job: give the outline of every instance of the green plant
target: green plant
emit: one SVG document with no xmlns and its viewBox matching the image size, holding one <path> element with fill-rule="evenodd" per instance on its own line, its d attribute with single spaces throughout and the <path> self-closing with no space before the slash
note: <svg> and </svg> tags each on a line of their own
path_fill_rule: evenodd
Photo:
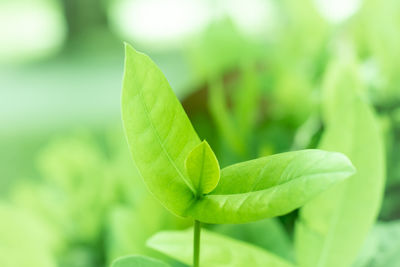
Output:
<svg viewBox="0 0 400 267">
<path fill-rule="evenodd" d="M 149 57 L 126 45 L 125 71 L 123 84 L 122 113 L 126 135 L 135 164 L 148 188 L 165 207 L 177 216 L 188 217 L 195 221 L 194 236 L 193 265 L 199 267 L 200 239 L 200 223 L 218 224 L 233 223 L 245 223 L 281 215 L 300 207 L 323 191 L 352 175 L 355 170 L 349 159 L 341 153 L 318 150 L 306 150 L 283 153 L 235 164 L 219 170 L 219 164 L 210 146 L 205 141 L 201 142 L 178 100 L 161 71 Z"/>
</svg>

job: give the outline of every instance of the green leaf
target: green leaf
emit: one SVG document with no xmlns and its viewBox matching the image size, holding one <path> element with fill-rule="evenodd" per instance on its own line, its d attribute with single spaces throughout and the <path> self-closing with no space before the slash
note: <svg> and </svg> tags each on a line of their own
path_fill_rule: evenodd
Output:
<svg viewBox="0 0 400 267">
<path fill-rule="evenodd" d="M 278 218 L 270 218 L 255 222 L 243 224 L 225 224 L 215 225 L 212 229 L 216 232 L 244 242 L 247 242 L 269 251 L 289 261 L 294 262 L 294 250 L 293 243 L 288 233 Z"/>
<path fill-rule="evenodd" d="M 383 222 L 380 222 L 375 225 L 370 233 L 356 262 L 353 266 L 356 267 L 395 267 L 400 266 L 400 221 Z"/>
<path fill-rule="evenodd" d="M 297 256 L 300 266 L 331 267 L 343 267 L 350 266 L 354 260 L 364 240 L 375 220 L 380 206 L 383 190 L 385 173 L 384 148 L 378 124 L 370 107 L 359 94 L 361 85 L 357 76 L 357 70 L 353 64 L 335 63 L 329 70 L 324 88 L 325 101 L 324 110 L 326 130 L 320 145 L 322 149 L 339 151 L 347 155 L 352 160 L 358 172 L 345 182 L 322 194 L 304 206 L 301 210 L 299 220 L 296 226 L 296 244 Z"/>
<path fill-rule="evenodd" d="M 122 106 L 122 116 L 127 138 L 134 161 L 144 181 L 149 189 L 166 208 L 178 215 L 182 215 L 187 208 L 194 199 L 194 188 L 190 180 L 185 173 L 184 162 L 188 154 L 200 141 L 181 105 L 175 96 L 168 82 L 160 70 L 149 57 L 136 51 L 131 46 L 126 45 L 125 71 L 123 81 Z"/>
<path fill-rule="evenodd" d="M 57 261 L 54 255 L 57 246 L 61 240 L 59 236 L 47 223 L 37 216 L 36 216 L 28 210 L 24 210 L 12 205 L 0 202 L 0 262 L 0 266 L 5 267 L 29 267 L 33 266 L 50 267 L 57 267 Z"/>
<path fill-rule="evenodd" d="M 190 152 L 185 162 L 185 166 L 187 171 L 188 176 L 191 180 L 194 187 L 196 191 L 197 196 L 202 196 L 203 194 L 207 194 L 213 190 L 214 190 L 218 183 L 220 175 L 220 169 L 218 161 L 214 153 L 209 145 L 206 141 L 203 141 Z"/>
<path fill-rule="evenodd" d="M 233 114 L 236 119 L 237 125 L 237 129 L 241 134 L 242 138 L 248 143 L 254 132 L 254 127 L 256 126 L 257 118 L 260 112 L 260 101 L 262 97 L 261 91 L 263 87 L 260 83 L 259 79 L 261 75 L 259 70 L 252 64 L 248 63 L 243 63 L 240 69 L 241 71 L 241 78 L 239 83 L 234 92 L 232 97 L 233 103 Z"/>
<path fill-rule="evenodd" d="M 166 267 L 171 266 L 163 262 L 149 257 L 137 255 L 133 255 L 135 256 L 128 256 L 117 259 L 112 263 L 111 267 Z"/>
<path fill-rule="evenodd" d="M 278 154 L 232 165 L 226 168 L 222 169 L 219 183 L 215 190 L 194 203 L 186 214 L 197 220 L 208 223 L 243 223 L 281 215 L 289 212 L 299 207 L 318 194 L 354 173 L 354 168 L 346 156 L 340 153 L 317 150 L 303 150 Z"/>
<path fill-rule="evenodd" d="M 217 79 L 210 83 L 208 92 L 209 96 L 208 102 L 209 108 L 211 115 L 222 138 L 229 146 L 235 154 L 242 156 L 246 154 L 246 146 L 237 128 L 238 128 L 233 119 L 232 115 L 229 111 L 226 100 L 224 85 L 222 79 Z"/>
<path fill-rule="evenodd" d="M 293 267 L 292 264 L 267 251 L 247 243 L 235 240 L 203 229 L 201 233 L 201 241 L 200 262 L 202 266 L 214 267 L 227 266 L 257 266 L 280 267 Z M 161 252 L 188 265 L 192 264 L 192 258 L 193 250 L 192 246 L 193 240 L 193 229 L 189 229 L 184 231 L 166 231 L 158 233 L 148 240 L 147 244 L 152 248 Z"/>
</svg>

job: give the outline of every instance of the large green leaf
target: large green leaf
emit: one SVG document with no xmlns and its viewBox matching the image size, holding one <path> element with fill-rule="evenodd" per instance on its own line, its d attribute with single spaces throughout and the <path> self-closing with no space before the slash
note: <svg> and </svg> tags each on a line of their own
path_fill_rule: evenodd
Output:
<svg viewBox="0 0 400 267">
<path fill-rule="evenodd" d="M 166 267 L 171 266 L 163 262 L 149 257 L 137 255 L 133 255 L 135 256 L 128 256 L 120 258 L 116 260 L 112 263 L 111 267 Z"/>
<path fill-rule="evenodd" d="M 194 189 L 192 183 L 185 173 L 184 162 L 188 154 L 200 141 L 183 109 L 163 74 L 151 59 L 147 56 L 134 50 L 131 46 L 126 45 L 125 71 L 123 82 L 122 105 L 122 115 L 127 138 L 135 163 L 148 188 L 160 201 L 166 208 L 179 215 L 183 212 L 194 199 Z"/>
<path fill-rule="evenodd" d="M 187 173 L 193 184 L 195 188 L 196 192 L 196 196 L 199 197 L 212 191 L 217 186 L 220 176 L 220 169 L 218 161 L 214 153 L 209 145 L 206 141 L 204 141 L 194 148 L 189 154 L 185 162 Z"/>
<path fill-rule="evenodd" d="M 365 238 L 377 215 L 381 201 L 384 184 L 384 156 L 383 145 L 379 129 L 371 108 L 359 94 L 360 84 L 356 73 L 356 69 L 353 65 L 337 63 L 333 65 L 327 75 L 324 91 L 325 95 L 325 115 L 326 131 L 320 145 L 321 149 L 340 151 L 347 155 L 352 160 L 358 172 L 345 182 L 329 190 L 310 202 L 301 209 L 299 220 L 296 229 L 296 244 L 297 256 L 300 266 L 327 267 L 350 266 L 354 260 Z"/>
<path fill-rule="evenodd" d="M 215 267 L 230 266 L 257 266 L 280 267 L 293 267 L 292 264 L 260 248 L 247 243 L 235 240 L 206 230 L 202 230 L 201 235 L 201 241 L 200 262 L 201 266 Z M 150 247 L 184 263 L 188 264 L 192 264 L 192 258 L 193 250 L 192 246 L 193 240 L 193 229 L 189 229 L 184 231 L 166 231 L 158 233 L 146 242 Z"/>
<path fill-rule="evenodd" d="M 208 223 L 243 223 L 281 215 L 289 212 L 299 207 L 318 194 L 354 173 L 354 168 L 348 158 L 342 154 L 334 152 L 328 152 L 320 150 L 303 150 L 278 154 L 232 165 L 222 170 L 220 181 L 216 189 L 193 204 L 186 214 L 200 221 Z"/>
</svg>

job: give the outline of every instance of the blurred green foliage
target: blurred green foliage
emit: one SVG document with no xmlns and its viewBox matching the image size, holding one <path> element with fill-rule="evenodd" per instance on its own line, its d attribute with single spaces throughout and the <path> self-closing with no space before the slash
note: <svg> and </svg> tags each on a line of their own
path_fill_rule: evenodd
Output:
<svg viewBox="0 0 400 267">
<path fill-rule="evenodd" d="M 97 15 L 90 16 L 90 23 L 79 33 L 80 26 L 69 14 L 73 29 L 60 53 L 25 65 L 0 65 L 0 124 L 0 266 L 9 267 L 42 266 L 88 267 L 108 266 L 115 258 L 129 254 L 143 254 L 164 259 L 174 266 L 183 266 L 177 262 L 165 258 L 145 244 L 149 237 L 162 230 L 175 230 L 187 228 L 191 222 L 170 215 L 148 192 L 138 176 L 129 154 L 121 128 L 119 102 L 123 60 L 122 42 L 107 26 L 104 9 L 108 6 L 102 2 Z M 360 94 L 376 112 L 385 143 L 387 183 L 379 220 L 367 239 L 354 266 L 361 267 L 398 266 L 399 258 L 398 221 L 400 217 L 400 42 L 400 2 L 396 0 L 364 0 L 357 13 L 339 23 L 332 23 L 320 14 L 312 1 L 270 1 L 274 6 L 274 30 L 252 39 L 238 28 L 233 19 L 225 16 L 214 20 L 202 32 L 198 32 L 179 48 L 164 52 L 148 50 L 137 40 L 132 41 L 153 56 L 171 83 L 201 138 L 208 140 L 223 167 L 236 162 L 285 151 L 316 147 L 327 127 L 321 116 L 321 87 L 328 65 L 337 58 L 338 52 L 355 56 L 355 69 L 363 84 Z M 275 220 L 242 225 L 206 226 L 212 230 L 263 248 L 290 262 L 294 261 L 292 245 L 294 222 L 298 215 L 294 212 Z M 89 7 L 83 7 L 80 14 L 95 12 Z"/>
</svg>

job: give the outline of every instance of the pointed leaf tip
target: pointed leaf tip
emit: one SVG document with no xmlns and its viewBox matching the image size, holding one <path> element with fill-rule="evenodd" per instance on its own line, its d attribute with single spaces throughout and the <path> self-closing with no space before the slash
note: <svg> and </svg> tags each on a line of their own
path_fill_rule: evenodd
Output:
<svg viewBox="0 0 400 267">
<path fill-rule="evenodd" d="M 136 51 L 129 43 L 125 42 L 124 43 L 125 53 L 128 54 L 128 51 Z"/>
</svg>

